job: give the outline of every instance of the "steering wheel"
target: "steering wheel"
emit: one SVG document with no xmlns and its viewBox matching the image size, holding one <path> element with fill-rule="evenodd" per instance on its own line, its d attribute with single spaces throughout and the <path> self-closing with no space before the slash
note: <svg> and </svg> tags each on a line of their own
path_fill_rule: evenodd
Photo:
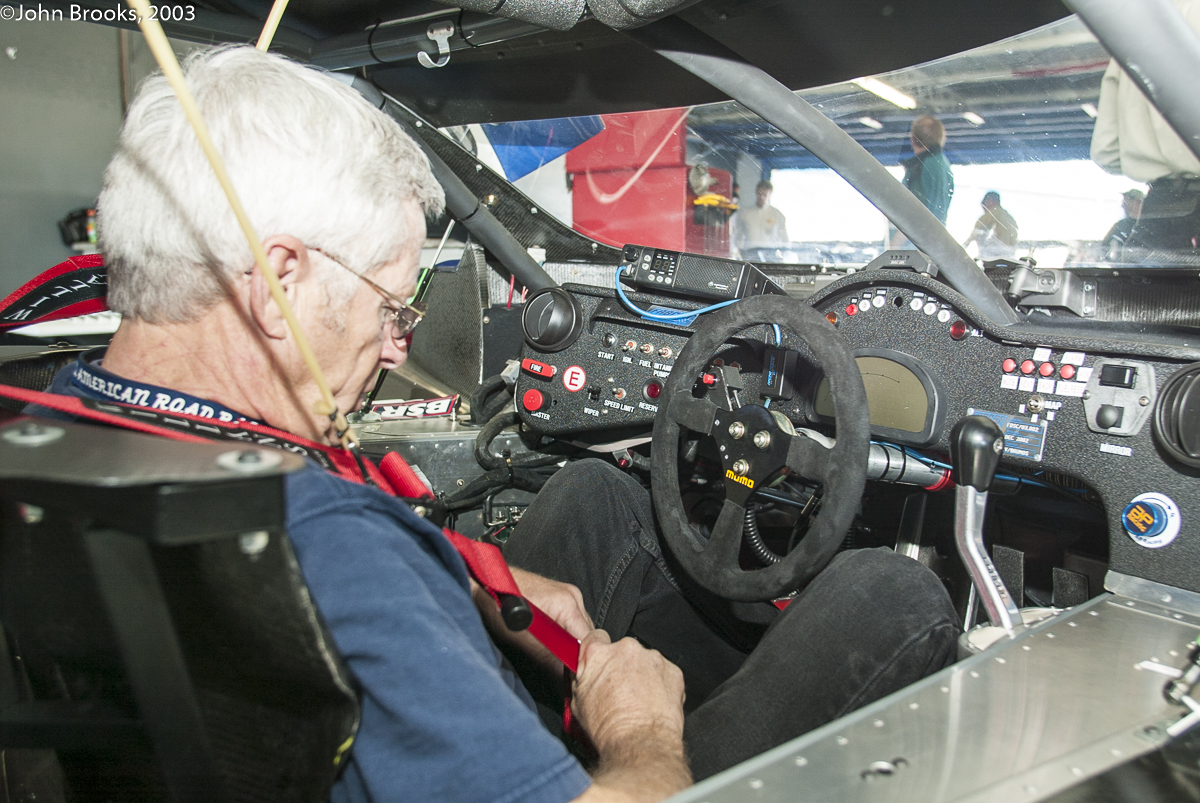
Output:
<svg viewBox="0 0 1200 803">
<path fill-rule="evenodd" d="M 707 315 L 680 352 L 660 396 L 652 440 L 652 495 L 660 526 L 673 554 L 690 576 L 711 592 L 735 601 L 772 600 L 803 588 L 828 564 L 843 540 L 859 504 L 866 479 L 870 437 L 868 407 L 861 375 L 847 342 L 821 313 L 804 303 L 781 296 L 755 296 Z M 836 444 L 830 449 L 802 433 L 784 431 L 765 407 L 751 403 L 729 411 L 706 399 L 695 398 L 692 391 L 716 351 L 736 333 L 752 326 L 777 323 L 798 335 L 818 359 L 831 386 L 837 430 Z M 747 499 L 755 489 L 786 467 L 787 471 L 824 484 L 822 508 L 799 545 L 778 563 L 752 572 L 740 569 L 738 561 Z M 721 455 L 726 497 L 710 537 L 704 538 L 688 520 L 683 505 L 678 481 L 679 428 L 714 437 Z"/>
</svg>

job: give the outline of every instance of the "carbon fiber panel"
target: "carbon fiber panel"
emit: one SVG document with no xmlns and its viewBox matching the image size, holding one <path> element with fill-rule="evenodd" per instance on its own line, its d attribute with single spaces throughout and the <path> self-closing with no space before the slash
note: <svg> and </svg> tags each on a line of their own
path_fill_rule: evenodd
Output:
<svg viewBox="0 0 1200 803">
<path fill-rule="evenodd" d="M 1200 326 L 1200 294 L 1194 274 L 1185 280 L 1156 280 L 1142 276 L 1105 278 L 1098 280 L 1097 307 L 1097 318 L 1104 321 L 1176 325 L 1194 327 Z"/>
<path fill-rule="evenodd" d="M 471 393 L 482 380 L 483 350 L 482 310 L 480 286 L 480 274 L 487 269 L 482 250 L 476 246 L 468 246 L 454 272 L 440 272 L 433 277 L 427 297 L 428 311 L 421 324 L 414 332 L 409 359 L 430 376 L 461 394 Z"/>
</svg>

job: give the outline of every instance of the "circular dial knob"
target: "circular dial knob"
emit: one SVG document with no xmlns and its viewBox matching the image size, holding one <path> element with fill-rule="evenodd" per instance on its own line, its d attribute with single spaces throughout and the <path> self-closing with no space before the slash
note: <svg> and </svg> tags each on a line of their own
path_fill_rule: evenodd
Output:
<svg viewBox="0 0 1200 803">
<path fill-rule="evenodd" d="M 571 294 L 560 288 L 549 288 L 536 294 L 527 301 L 522 317 L 522 324 L 527 342 L 533 348 L 543 352 L 558 352 L 570 346 L 580 334 L 583 324 L 583 315 L 578 303 Z"/>
</svg>

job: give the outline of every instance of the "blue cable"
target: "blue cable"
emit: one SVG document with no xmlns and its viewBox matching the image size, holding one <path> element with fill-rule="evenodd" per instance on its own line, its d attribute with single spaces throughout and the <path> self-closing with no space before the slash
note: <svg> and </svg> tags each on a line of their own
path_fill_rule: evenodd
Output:
<svg viewBox="0 0 1200 803">
<path fill-rule="evenodd" d="M 781 332 L 780 328 L 778 324 L 771 324 L 774 334 L 776 347 L 781 347 Z"/>
<path fill-rule="evenodd" d="M 646 320 L 677 325 L 685 325 L 684 322 L 701 314 L 705 314 L 735 303 L 738 299 L 722 302 L 696 310 L 682 310 L 674 312 L 655 312 L 638 308 L 627 298 L 620 281 L 620 276 L 625 267 L 618 266 L 615 276 L 615 289 L 621 301 L 628 309 Z"/>
</svg>

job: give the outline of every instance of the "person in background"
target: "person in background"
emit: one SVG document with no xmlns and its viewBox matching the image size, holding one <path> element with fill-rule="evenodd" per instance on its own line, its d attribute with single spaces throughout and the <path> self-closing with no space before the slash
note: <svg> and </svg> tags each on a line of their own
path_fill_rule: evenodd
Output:
<svg viewBox="0 0 1200 803">
<path fill-rule="evenodd" d="M 945 128 L 939 120 L 929 115 L 922 115 L 913 122 L 910 131 L 910 142 L 915 155 L 901 162 L 906 172 L 902 182 L 941 223 L 946 223 L 949 206 L 954 192 L 954 179 L 951 166 L 943 152 L 946 136 Z M 891 248 L 909 247 L 908 239 L 896 231 L 891 238 Z"/>
<path fill-rule="evenodd" d="M 963 244 L 965 248 L 972 243 L 977 243 L 979 259 L 986 261 L 1014 257 L 1018 238 L 1018 226 L 1012 215 L 1001 206 L 999 193 L 995 191 L 988 191 L 980 202 L 984 212 L 977 220 L 970 235 Z"/>
<path fill-rule="evenodd" d="M 790 243 L 784 214 L 770 204 L 770 197 L 773 190 L 772 182 L 762 179 L 755 187 L 755 206 L 742 205 L 731 220 L 731 238 L 735 256 L 741 256 L 750 249 L 786 247 Z"/>
<path fill-rule="evenodd" d="M 1135 80 L 1113 59 L 1104 73 L 1091 145 L 1091 158 L 1104 170 L 1150 184 L 1140 215 L 1124 243 L 1125 248 L 1195 251 L 1200 247 L 1200 160 L 1148 100 Z M 1193 0 L 1174 0 L 1188 26 L 1200 34 L 1200 3 Z"/>
<path fill-rule="evenodd" d="M 1125 216 L 1111 227 L 1102 240 L 1102 252 L 1107 260 L 1119 260 L 1123 249 L 1140 217 L 1145 196 L 1141 190 L 1131 189 L 1122 194 L 1122 207 Z"/>
</svg>

